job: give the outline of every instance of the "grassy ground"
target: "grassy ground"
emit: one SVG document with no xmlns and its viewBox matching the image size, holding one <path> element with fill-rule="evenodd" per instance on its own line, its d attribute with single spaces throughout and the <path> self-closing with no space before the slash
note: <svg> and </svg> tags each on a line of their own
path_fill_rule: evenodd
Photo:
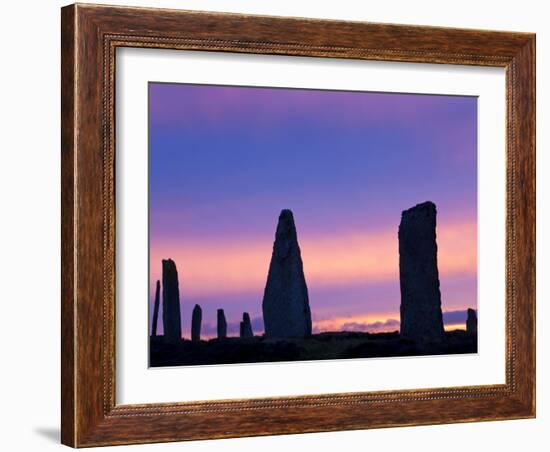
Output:
<svg viewBox="0 0 550 452">
<path fill-rule="evenodd" d="M 443 341 L 418 343 L 401 338 L 398 332 L 378 334 L 343 332 L 317 334 L 305 339 L 276 339 L 259 336 L 251 338 L 228 338 L 223 340 L 213 339 L 207 341 L 193 342 L 186 340 L 176 343 L 165 342 L 162 336 L 150 338 L 150 363 L 151 367 L 172 366 L 267 362 L 384 357 L 477 353 L 477 337 L 460 330 L 447 333 Z"/>
</svg>

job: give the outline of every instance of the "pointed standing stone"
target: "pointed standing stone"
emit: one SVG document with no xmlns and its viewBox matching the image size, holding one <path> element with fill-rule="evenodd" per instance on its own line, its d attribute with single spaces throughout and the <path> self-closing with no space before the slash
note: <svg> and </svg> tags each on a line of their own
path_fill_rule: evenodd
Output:
<svg viewBox="0 0 550 452">
<path fill-rule="evenodd" d="M 398 234 L 399 240 L 399 258 L 401 301 L 400 311 L 401 317 L 401 335 L 414 340 L 439 339 L 444 337 L 437 259 L 436 228 L 436 206 L 431 202 L 425 202 L 402 212 L 402 216 Z"/>
<path fill-rule="evenodd" d="M 160 301 L 160 282 L 161 281 L 157 280 L 156 285 L 154 308 L 152 326 L 152 336 L 156 336 L 157 334 L 158 316 Z"/>
<path fill-rule="evenodd" d="M 469 308 L 468 307 L 467 314 L 466 329 L 467 333 L 472 335 L 477 334 L 477 315 L 476 310 Z"/>
<path fill-rule="evenodd" d="M 178 276 L 176 265 L 172 259 L 162 260 L 162 281 L 163 303 L 163 319 L 164 337 L 166 340 L 176 342 L 181 340 L 181 325 L 180 302 Z"/>
<path fill-rule="evenodd" d="M 241 323 L 240 321 L 240 337 L 244 338 L 248 338 L 253 337 L 253 333 L 249 314 L 246 312 L 243 313 L 243 319 Z"/>
<path fill-rule="evenodd" d="M 262 305 L 266 337 L 306 337 L 311 335 L 312 326 L 307 287 L 304 274 L 300 249 L 298 243 L 296 230 L 292 212 L 286 209 L 281 212 L 279 217 L 270 265 Z"/>
<path fill-rule="evenodd" d="M 192 312 L 192 318 L 191 337 L 192 341 L 196 342 L 200 341 L 201 328 L 202 318 L 202 310 L 200 306 L 196 303 Z"/>
<path fill-rule="evenodd" d="M 227 336 L 227 324 L 225 316 L 224 311 L 223 309 L 218 309 L 217 312 L 217 338 L 220 339 L 225 339 Z"/>
</svg>

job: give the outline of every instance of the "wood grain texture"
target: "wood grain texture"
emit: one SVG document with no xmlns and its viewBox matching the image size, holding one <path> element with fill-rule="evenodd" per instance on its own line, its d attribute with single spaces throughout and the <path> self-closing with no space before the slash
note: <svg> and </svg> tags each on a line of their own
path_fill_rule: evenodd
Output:
<svg viewBox="0 0 550 452">
<path fill-rule="evenodd" d="M 64 444 L 75 444 L 74 436 L 75 406 L 76 388 L 74 384 L 75 368 L 74 363 L 75 337 L 74 318 L 76 310 L 73 304 L 75 300 L 74 291 L 74 252 L 75 248 L 74 233 L 75 213 L 74 202 L 74 185 L 75 131 L 75 66 L 74 51 L 75 47 L 74 8 L 62 9 L 61 50 L 61 65 L 62 77 L 61 90 L 62 94 L 61 103 L 62 118 L 61 143 L 61 172 L 62 176 L 61 185 L 61 228 L 61 255 L 62 259 L 61 286 L 62 317 L 61 322 L 61 376 L 62 404 L 61 409 L 63 417 L 61 439 Z"/>
<path fill-rule="evenodd" d="M 76 4 L 62 9 L 62 443 L 75 447 L 369 428 L 533 417 L 535 413 L 535 38 L 533 34 L 255 16 Z M 125 46 L 378 60 L 505 67 L 506 71 L 507 139 L 506 151 L 507 173 L 506 278 L 506 384 L 502 385 L 202 402 L 119 406 L 115 402 L 115 202 L 114 79 L 117 47 Z"/>
</svg>

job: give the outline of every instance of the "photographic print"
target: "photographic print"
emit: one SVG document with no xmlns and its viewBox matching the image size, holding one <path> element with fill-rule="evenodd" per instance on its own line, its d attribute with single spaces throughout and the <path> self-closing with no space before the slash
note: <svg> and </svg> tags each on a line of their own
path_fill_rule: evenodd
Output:
<svg viewBox="0 0 550 452">
<path fill-rule="evenodd" d="M 149 294 L 149 363 L 151 367 L 369 358 L 477 353 L 477 97 L 465 96 L 185 84 L 149 82 Z"/>
</svg>

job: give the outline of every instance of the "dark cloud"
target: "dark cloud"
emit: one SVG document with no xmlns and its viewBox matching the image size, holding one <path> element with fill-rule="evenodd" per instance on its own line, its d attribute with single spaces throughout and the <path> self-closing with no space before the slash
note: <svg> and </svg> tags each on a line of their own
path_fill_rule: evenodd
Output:
<svg viewBox="0 0 550 452">
<path fill-rule="evenodd" d="M 343 324 L 340 331 L 361 332 L 371 332 L 392 331 L 399 330 L 400 326 L 400 321 L 396 319 L 388 319 L 384 321 L 368 322 L 348 322 Z M 457 310 L 455 311 L 451 311 L 443 312 L 443 322 L 448 325 L 465 323 L 467 316 L 467 310 Z M 314 326 L 313 331 L 314 334 L 321 332 L 318 327 Z"/>
<path fill-rule="evenodd" d="M 379 321 L 367 323 L 368 322 L 352 322 L 344 323 L 341 330 L 348 331 L 355 331 L 360 332 L 388 330 L 398 330 L 400 325 L 399 321 L 395 319 L 388 319 L 385 321 Z"/>
<path fill-rule="evenodd" d="M 465 323 L 467 318 L 467 310 L 457 310 L 455 311 L 451 311 L 443 312 L 443 320 L 445 324 L 452 324 Z"/>
<path fill-rule="evenodd" d="M 400 321 L 396 319 L 388 319 L 384 321 L 368 322 L 347 322 L 342 325 L 341 331 L 360 332 L 369 332 L 392 331 L 400 330 Z M 443 311 L 443 319 L 444 323 L 449 325 L 454 324 L 465 323 L 467 316 L 467 310 Z M 215 323 L 203 323 L 201 332 L 204 337 L 215 337 L 217 333 L 217 328 Z M 252 327 L 255 335 L 261 335 L 264 331 L 263 318 L 258 316 L 251 319 Z M 240 332 L 240 322 L 229 322 L 227 326 L 227 332 L 229 336 L 238 336 Z M 314 324 L 312 332 L 315 334 L 322 332 Z"/>
<path fill-rule="evenodd" d="M 202 323 L 201 330 L 201 335 L 205 337 L 216 337 L 217 333 L 217 327 L 216 323 Z M 263 334 L 264 328 L 263 321 L 262 317 L 253 317 L 251 321 L 252 328 L 255 335 L 259 335 Z M 239 336 L 240 332 L 240 321 L 238 322 L 228 322 L 227 327 L 227 332 L 228 336 Z"/>
</svg>

